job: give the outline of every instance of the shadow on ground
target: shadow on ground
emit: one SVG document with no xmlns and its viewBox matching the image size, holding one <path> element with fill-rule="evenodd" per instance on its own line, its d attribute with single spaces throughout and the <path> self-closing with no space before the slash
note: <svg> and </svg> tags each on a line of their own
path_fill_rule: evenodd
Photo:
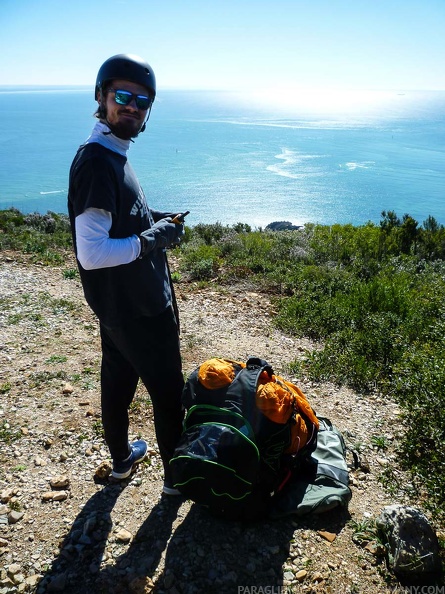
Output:
<svg viewBox="0 0 445 594">
<path fill-rule="evenodd" d="M 125 553 L 112 559 L 108 565 L 101 564 L 112 526 L 111 512 L 125 485 L 107 485 L 90 499 L 77 517 L 62 544 L 59 555 L 39 584 L 37 593 L 63 592 L 63 594 L 134 594 L 158 593 L 183 594 L 236 594 L 244 588 L 259 591 L 278 587 L 283 584 L 283 567 L 289 556 L 290 546 L 296 527 L 338 533 L 349 519 L 348 511 L 339 509 L 317 517 L 300 519 L 289 517 L 277 520 L 252 523 L 233 522 L 210 515 L 207 510 L 194 503 L 174 531 L 173 527 L 184 501 L 181 497 L 163 497 L 156 503 L 138 531 Z M 164 555 L 163 570 L 159 574 L 159 568 Z"/>
</svg>

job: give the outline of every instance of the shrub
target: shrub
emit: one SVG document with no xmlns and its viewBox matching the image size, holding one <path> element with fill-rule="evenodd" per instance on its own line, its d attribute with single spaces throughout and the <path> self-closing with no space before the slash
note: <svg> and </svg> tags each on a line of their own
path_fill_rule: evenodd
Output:
<svg viewBox="0 0 445 594">
<path fill-rule="evenodd" d="M 400 463 L 414 474 L 414 481 L 425 494 L 425 503 L 435 515 L 445 520 L 444 498 L 445 488 L 445 264 L 445 228 L 430 216 L 421 227 L 408 214 L 400 218 L 392 211 L 383 211 L 380 225 L 369 223 L 363 226 L 306 224 L 303 229 L 280 231 L 252 231 L 249 225 L 238 223 L 232 227 L 219 224 L 188 226 L 179 250 L 175 250 L 181 271 L 180 278 L 205 282 L 217 276 L 220 283 L 242 279 L 251 282 L 273 294 L 277 312 L 275 323 L 287 333 L 318 340 L 318 348 L 290 365 L 293 372 L 321 381 L 332 381 L 351 386 L 363 392 L 377 388 L 384 398 L 394 397 L 400 404 L 406 431 L 400 450 Z M 24 216 L 15 209 L 0 212 L 0 249 L 6 248 L 28 253 L 34 258 L 48 263 L 63 262 L 71 242 L 67 217 L 53 214 Z M 60 301 L 52 304 L 55 312 L 72 311 L 72 303 Z M 10 427 L 0 427 L 0 439 L 12 439 Z M 72 278 L 75 272 L 65 269 L 65 278 Z M 11 316 L 7 322 L 14 323 L 18 320 Z"/>
<path fill-rule="evenodd" d="M 72 244 L 69 220 L 66 215 L 49 212 L 45 215 L 35 213 L 24 216 L 15 209 L 0 210 L 0 249 L 11 249 L 32 255 L 36 259 L 45 264 L 59 264 L 63 262 L 65 250 L 72 250 Z"/>
<path fill-rule="evenodd" d="M 192 241 L 183 248 L 183 262 L 191 280 L 209 280 L 217 272 L 220 254 L 218 249 L 214 246 L 204 243 Z"/>
<path fill-rule="evenodd" d="M 435 514 L 445 520 L 445 365 L 445 341 L 443 337 L 438 346 L 414 343 L 404 353 L 395 371 L 392 392 L 402 407 L 402 421 L 406 429 L 405 438 L 401 445 L 400 460 L 403 467 L 411 471 L 418 486 L 429 495 L 424 504 Z"/>
<path fill-rule="evenodd" d="M 193 229 L 193 235 L 198 238 L 202 239 L 207 245 L 211 245 L 220 240 L 229 229 L 218 222 L 213 224 L 206 224 L 200 223 L 196 225 Z"/>
</svg>

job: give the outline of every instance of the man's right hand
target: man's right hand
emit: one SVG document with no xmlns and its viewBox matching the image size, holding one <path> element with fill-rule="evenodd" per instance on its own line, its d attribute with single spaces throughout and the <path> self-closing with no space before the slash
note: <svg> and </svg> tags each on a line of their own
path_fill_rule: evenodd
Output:
<svg viewBox="0 0 445 594">
<path fill-rule="evenodd" d="M 141 244 L 141 250 L 139 258 L 143 258 L 154 249 L 159 248 L 165 248 L 179 243 L 181 238 L 184 233 L 184 225 L 172 222 L 172 218 L 168 217 L 157 222 L 150 228 L 142 232 L 139 237 Z"/>
</svg>

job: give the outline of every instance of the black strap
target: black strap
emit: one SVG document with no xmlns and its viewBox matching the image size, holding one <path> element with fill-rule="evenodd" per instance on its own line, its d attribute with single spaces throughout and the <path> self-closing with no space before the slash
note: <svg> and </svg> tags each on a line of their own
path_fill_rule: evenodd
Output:
<svg viewBox="0 0 445 594">
<path fill-rule="evenodd" d="M 250 357 L 246 363 L 246 367 L 241 369 L 227 389 L 226 395 L 226 399 L 232 409 L 235 410 L 249 419 L 255 419 L 258 413 L 256 406 L 256 394 L 259 378 L 262 372 L 265 371 L 272 377 L 273 373 L 272 367 L 264 360 L 254 357 Z"/>
<path fill-rule="evenodd" d="M 257 357 L 250 357 L 247 361 L 246 365 L 246 369 L 252 370 L 259 369 L 259 373 L 262 373 L 262 371 L 267 371 L 267 372 L 271 378 L 274 372 L 272 368 L 268 362 L 264 360 Z"/>
<path fill-rule="evenodd" d="M 169 282 L 171 290 L 172 300 L 172 305 L 176 320 L 176 322 L 178 330 L 178 336 L 180 333 L 180 327 L 179 312 L 176 297 L 175 291 L 172 278 L 169 264 L 167 256 L 167 255 L 164 251 Z"/>
</svg>

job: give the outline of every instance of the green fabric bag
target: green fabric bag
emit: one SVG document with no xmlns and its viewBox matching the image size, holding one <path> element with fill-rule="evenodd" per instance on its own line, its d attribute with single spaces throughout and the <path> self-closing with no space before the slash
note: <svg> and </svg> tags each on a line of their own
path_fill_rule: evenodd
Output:
<svg viewBox="0 0 445 594">
<path fill-rule="evenodd" d="M 327 418 L 319 417 L 320 425 L 315 450 L 305 459 L 301 460 L 292 473 L 292 477 L 283 490 L 275 497 L 270 517 L 274 519 L 290 515 L 300 516 L 323 513 L 337 507 L 346 507 L 352 495 L 349 485 L 349 474 L 346 459 L 346 448 L 342 434 Z"/>
</svg>

